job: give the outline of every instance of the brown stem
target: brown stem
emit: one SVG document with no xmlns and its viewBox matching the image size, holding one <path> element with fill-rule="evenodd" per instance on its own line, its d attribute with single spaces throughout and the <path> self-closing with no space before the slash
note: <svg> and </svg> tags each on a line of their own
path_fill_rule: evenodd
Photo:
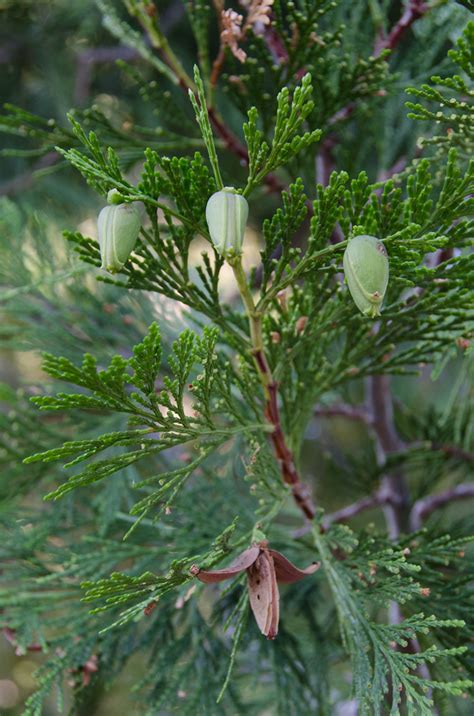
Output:
<svg viewBox="0 0 474 716">
<path fill-rule="evenodd" d="M 345 522 L 348 521 L 362 512 L 389 503 L 390 495 L 386 494 L 382 489 L 373 494 L 360 499 L 355 502 L 328 515 L 327 515 L 323 521 L 323 526 L 326 528 L 335 523 Z"/>
<path fill-rule="evenodd" d="M 217 55 L 213 63 L 210 78 L 210 86 L 214 89 L 217 83 L 225 58 L 225 49 L 222 44 Z"/>
<path fill-rule="evenodd" d="M 314 414 L 319 417 L 344 417 L 348 419 L 362 422 L 366 424 L 371 424 L 371 416 L 366 408 L 362 406 L 360 407 L 342 403 L 344 404 L 337 404 L 329 406 L 317 406 L 314 410 Z"/>
<path fill-rule="evenodd" d="M 379 55 L 382 50 L 387 49 L 393 50 L 398 45 L 408 29 L 420 18 L 429 10 L 429 5 L 421 0 L 412 0 L 398 21 L 393 27 L 387 36 L 380 38 L 376 43 L 374 52 L 375 56 Z"/>
<path fill-rule="evenodd" d="M 272 55 L 274 61 L 279 64 L 284 64 L 288 62 L 288 54 L 284 43 L 275 28 L 274 23 L 269 23 L 265 28 L 263 36 L 265 42 Z"/>
<path fill-rule="evenodd" d="M 395 430 L 393 418 L 393 406 L 390 388 L 390 377 L 386 375 L 377 375 L 368 378 L 369 400 L 372 416 L 372 424 L 376 440 L 377 461 L 379 466 L 384 465 L 389 454 L 400 451 L 403 445 Z M 390 498 L 384 508 L 384 512 L 390 537 L 393 541 L 397 539 L 405 524 L 408 504 L 408 490 L 403 473 L 399 470 L 384 474 L 381 481 L 381 488 Z"/>
<path fill-rule="evenodd" d="M 334 141 L 331 137 L 327 137 L 321 144 L 320 150 L 316 158 L 316 177 L 317 183 L 327 187 L 331 174 L 335 167 L 334 158 L 332 154 L 332 149 L 334 145 Z"/>
<path fill-rule="evenodd" d="M 454 445 L 440 445 L 436 443 L 432 443 L 433 450 L 439 451 L 445 453 L 447 456 L 457 458 L 464 461 L 469 462 L 474 462 L 474 454 L 470 452 L 464 450 Z"/>
<path fill-rule="evenodd" d="M 290 486 L 295 503 L 308 519 L 313 519 L 316 513 L 308 487 L 300 481 L 293 455 L 287 444 L 282 428 L 278 403 L 278 385 L 274 379 L 265 354 L 262 330 L 262 315 L 256 308 L 242 265 L 240 256 L 228 261 L 232 267 L 249 320 L 250 332 L 253 349 L 252 353 L 258 374 L 262 384 L 265 397 L 265 418 L 274 427 L 270 437 L 276 457 L 279 463 L 283 480 Z"/>
<path fill-rule="evenodd" d="M 410 514 L 410 526 L 413 531 L 420 529 L 424 520 L 436 510 L 441 507 L 454 501 L 460 500 L 474 496 L 474 483 L 458 485 L 443 492 L 423 498 L 415 502 Z"/>
<path fill-rule="evenodd" d="M 291 450 L 287 446 L 281 424 L 277 396 L 278 385 L 274 382 L 268 365 L 265 360 L 268 372 L 269 383 L 268 386 L 268 395 L 265 411 L 265 415 L 268 421 L 273 425 L 274 429 L 270 437 L 277 459 L 279 462 L 283 479 L 287 484 L 291 486 L 293 497 L 296 503 L 308 519 L 313 519 L 315 515 L 315 510 L 308 487 L 300 481 L 298 473 Z"/>
<path fill-rule="evenodd" d="M 249 159 L 247 149 L 233 133 L 228 128 L 217 114 L 215 109 L 209 106 L 208 111 L 210 121 L 219 137 L 223 140 L 228 149 L 233 153 L 246 165 L 248 165 Z"/>
<path fill-rule="evenodd" d="M 373 509 L 388 504 L 391 499 L 391 494 L 386 492 L 383 488 L 381 488 L 371 495 L 362 498 L 332 513 L 326 515 L 322 521 L 322 529 L 325 530 L 335 523 L 347 522 L 361 513 L 367 510 Z M 311 525 L 304 525 L 303 527 L 293 532 L 293 537 L 297 538 L 301 537 L 311 530 Z"/>
</svg>

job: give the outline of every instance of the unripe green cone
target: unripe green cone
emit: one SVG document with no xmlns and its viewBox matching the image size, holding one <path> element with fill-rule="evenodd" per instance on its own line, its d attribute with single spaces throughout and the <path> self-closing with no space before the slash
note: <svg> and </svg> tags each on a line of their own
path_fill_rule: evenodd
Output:
<svg viewBox="0 0 474 716">
<path fill-rule="evenodd" d="M 212 241 L 218 253 L 227 258 L 241 254 L 243 240 L 248 216 L 248 201 L 241 195 L 237 194 L 235 189 L 231 187 L 224 187 L 223 189 L 213 194 L 208 201 L 206 208 L 206 218 Z"/>
<path fill-rule="evenodd" d="M 380 315 L 380 308 L 386 292 L 389 276 L 389 262 L 386 249 L 382 242 L 375 237 L 367 235 L 359 235 L 350 240 L 344 253 L 343 262 L 345 275 L 349 290 L 356 305 L 362 313 L 374 318 Z"/>
<path fill-rule="evenodd" d="M 101 211 L 98 218 L 98 235 L 103 268 L 112 273 L 120 271 L 125 264 L 136 243 L 139 234 L 141 223 L 140 213 L 136 205 L 132 203 L 126 204 L 122 203 L 104 207 Z"/>
</svg>

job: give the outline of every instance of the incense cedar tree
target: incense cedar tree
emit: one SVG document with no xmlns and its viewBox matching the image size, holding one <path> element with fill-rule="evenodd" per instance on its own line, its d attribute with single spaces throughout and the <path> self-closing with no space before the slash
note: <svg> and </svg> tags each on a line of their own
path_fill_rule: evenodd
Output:
<svg viewBox="0 0 474 716">
<path fill-rule="evenodd" d="M 120 682 L 134 655 L 142 666 L 130 672 L 133 689 L 124 713 L 163 714 L 408 714 L 472 714 L 474 579 L 472 506 L 474 446 L 474 267 L 473 263 L 474 31 L 468 2 L 273 0 L 187 2 L 178 30 L 193 37 L 186 52 L 165 32 L 159 5 L 148 0 L 96 1 L 106 29 L 131 61 L 119 60 L 123 85 L 148 107 L 148 125 L 93 106 L 72 111 L 64 121 L 47 120 L 9 104 L 0 120 L 0 129 L 29 143 L 25 154 L 48 157 L 52 169 L 81 174 L 82 193 L 92 192 L 96 215 L 111 201 L 96 236 L 67 227 L 68 256 L 47 231 L 47 214 L 27 215 L 11 199 L 1 199 L 2 342 L 5 350 L 42 351 L 45 379 L 17 390 L 2 385 L 0 463 L 0 612 L 3 631 L 19 653 L 42 651 L 36 689 L 25 703 L 24 716 L 41 716 L 49 694 L 59 694 L 59 713 L 94 713 L 104 689 Z"/>
</svg>

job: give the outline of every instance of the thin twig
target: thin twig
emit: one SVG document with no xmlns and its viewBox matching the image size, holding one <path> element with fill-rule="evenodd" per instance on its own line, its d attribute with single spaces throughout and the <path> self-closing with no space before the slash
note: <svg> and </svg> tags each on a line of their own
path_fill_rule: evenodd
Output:
<svg viewBox="0 0 474 716">
<path fill-rule="evenodd" d="M 401 447 L 401 442 L 395 430 L 393 420 L 393 406 L 390 388 L 390 377 L 386 375 L 378 375 L 369 377 L 367 382 L 368 396 L 375 439 L 377 463 L 381 468 L 386 462 L 387 456 L 392 452 L 398 452 Z M 383 474 L 381 481 L 381 489 L 387 494 L 388 498 L 383 510 L 389 536 L 392 541 L 396 541 L 401 533 L 407 506 L 407 489 L 403 474 L 399 471 Z M 395 624 L 400 623 L 403 619 L 400 606 L 397 601 L 391 601 L 389 608 L 389 615 L 390 623 Z"/>
<path fill-rule="evenodd" d="M 432 449 L 438 451 L 445 453 L 447 456 L 452 457 L 468 462 L 474 462 L 474 454 L 465 450 L 454 445 L 440 445 L 433 441 L 432 445 Z"/>
<path fill-rule="evenodd" d="M 403 445 L 394 427 L 392 398 L 390 388 L 390 377 L 386 375 L 378 375 L 368 378 L 368 389 L 373 428 L 376 439 L 377 464 L 382 467 L 386 462 L 387 456 L 402 449 Z M 381 486 L 390 498 L 385 506 L 384 511 L 390 538 L 396 540 L 404 526 L 408 503 L 408 490 L 403 473 L 399 470 L 382 475 Z"/>
<path fill-rule="evenodd" d="M 326 529 L 333 523 L 347 522 L 348 521 L 362 512 L 387 504 L 391 496 L 380 489 L 372 495 L 364 497 L 345 507 L 325 516 L 323 520 L 323 525 Z"/>
<path fill-rule="evenodd" d="M 474 497 L 474 483 L 467 483 L 458 485 L 443 492 L 420 499 L 414 503 L 410 515 L 410 526 L 413 531 L 420 529 L 424 520 L 425 520 L 436 510 L 452 502 L 466 498 Z"/>
<path fill-rule="evenodd" d="M 274 379 L 265 353 L 262 330 L 262 313 L 257 309 L 242 266 L 241 257 L 237 255 L 235 259 L 229 260 L 233 270 L 242 299 L 244 303 L 249 321 L 251 340 L 253 348 L 252 353 L 265 396 L 265 417 L 273 427 L 270 437 L 276 457 L 280 466 L 283 481 L 290 486 L 294 500 L 307 519 L 313 520 L 316 513 L 308 487 L 301 481 L 295 464 L 294 457 L 286 442 L 281 423 L 278 402 L 278 385 Z"/>
<path fill-rule="evenodd" d="M 213 63 L 209 82 L 210 86 L 210 95 L 208 105 L 211 106 L 214 92 L 225 58 L 225 46 L 222 40 L 222 33 L 223 29 L 222 16 L 224 12 L 224 4 L 223 0 L 212 0 L 217 17 L 219 29 L 220 45 L 218 54 Z"/>
<path fill-rule="evenodd" d="M 359 421 L 369 425 L 371 425 L 372 417 L 365 406 L 355 406 L 343 403 L 341 404 L 336 404 L 329 406 L 317 406 L 314 410 L 314 414 L 319 417 L 344 417 L 350 420 Z"/>
<path fill-rule="evenodd" d="M 273 60 L 278 64 L 284 64 L 288 62 L 288 54 L 285 45 L 277 31 L 276 31 L 274 23 L 270 23 L 265 26 L 263 37 L 268 49 L 272 55 Z"/>
<path fill-rule="evenodd" d="M 382 37 L 376 42 L 374 55 L 378 56 L 382 50 L 387 49 L 393 50 L 398 45 L 405 34 L 410 27 L 427 12 L 429 8 L 428 4 L 420 0 L 412 0 L 407 7 L 397 22 L 386 37 Z"/>
<path fill-rule="evenodd" d="M 332 524 L 337 523 L 347 522 L 361 513 L 387 504 L 391 498 L 391 494 L 386 492 L 382 487 L 373 494 L 362 498 L 334 512 L 324 516 L 322 522 L 322 529 L 326 531 Z M 310 524 L 307 524 L 292 533 L 293 538 L 299 538 L 311 531 L 312 527 Z"/>
<path fill-rule="evenodd" d="M 331 174 L 335 167 L 334 156 L 333 158 L 332 149 L 335 143 L 334 138 L 328 136 L 325 141 L 321 144 L 320 150 L 317 155 L 316 160 L 316 179 L 317 183 L 327 187 Z"/>
</svg>

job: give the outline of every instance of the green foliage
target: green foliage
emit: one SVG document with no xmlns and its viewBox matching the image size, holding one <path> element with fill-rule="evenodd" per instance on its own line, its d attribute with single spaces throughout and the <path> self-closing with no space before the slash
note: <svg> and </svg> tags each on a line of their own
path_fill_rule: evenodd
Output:
<svg viewBox="0 0 474 716">
<path fill-rule="evenodd" d="M 455 48 L 449 51 L 450 58 L 457 66 L 459 73 L 449 77 L 431 76 L 431 85 L 424 84 L 419 88 L 409 88 L 407 92 L 425 102 L 408 102 L 407 106 L 410 110 L 409 118 L 431 122 L 441 126 L 443 130 L 441 134 L 437 131 L 435 135 L 421 140 L 421 145 L 432 145 L 439 151 L 443 152 L 453 146 L 458 148 L 466 159 L 472 158 L 474 126 L 474 108 L 472 103 L 473 95 L 472 82 L 474 78 L 474 22 L 469 22 L 457 42 Z M 430 109 L 435 105 L 438 109 Z"/>
<path fill-rule="evenodd" d="M 134 507 L 132 513 L 144 515 L 153 507 L 161 505 L 162 509 L 169 509 L 177 494 L 194 470 L 217 448 L 236 434 L 265 430 L 265 425 L 247 423 L 242 409 L 219 378 L 220 362 L 215 352 L 217 331 L 206 327 L 201 338 L 189 330 L 183 332 L 175 343 L 168 359 L 169 370 L 163 378 L 163 390 L 158 390 L 155 384 L 161 365 L 162 350 L 158 325 L 154 323 L 141 344 L 133 348 L 133 357 L 128 360 L 116 355 L 106 369 L 98 370 L 96 360 L 87 353 L 80 368 L 64 357 L 44 356 L 43 368 L 53 378 L 69 382 L 86 389 L 89 393 L 59 393 L 55 396 L 40 396 L 31 399 L 41 410 L 63 410 L 82 409 L 127 414 L 131 425 L 143 425 L 142 429 L 107 433 L 92 439 L 68 441 L 62 447 L 31 455 L 26 462 L 63 460 L 75 456 L 64 465 L 68 469 L 110 448 L 137 446 L 134 450 L 93 462 L 80 472 L 47 496 L 55 499 L 78 487 L 84 487 L 101 480 L 137 462 L 179 445 L 193 442 L 199 456 L 184 467 L 148 477 L 137 484 L 138 488 L 159 485 Z M 214 409 L 214 402 L 222 399 L 233 420 L 224 422 L 218 417 L 224 411 Z M 185 400 L 188 389 L 193 394 L 192 415 L 186 409 Z M 202 367 L 202 372 L 196 375 L 196 363 Z M 195 375 L 195 383 L 190 385 L 191 375 Z"/>
<path fill-rule="evenodd" d="M 459 657 L 468 650 L 465 646 L 443 649 L 433 646 L 413 654 L 405 651 L 409 641 L 436 628 L 453 629 L 465 626 L 465 622 L 457 619 L 440 619 L 420 613 L 411 615 L 399 623 L 381 624 L 371 620 L 368 610 L 375 604 L 387 607 L 393 598 L 402 605 L 420 591 L 420 585 L 413 581 L 412 575 L 420 571 L 420 566 L 408 561 L 403 550 L 398 551 L 391 548 L 380 549 L 376 539 L 366 539 L 360 543 L 352 537 L 353 546 L 346 561 L 334 561 L 330 550 L 340 546 L 337 533 L 320 536 L 317 526 L 314 531 L 315 542 L 320 553 L 337 610 L 344 641 L 353 661 L 354 690 L 363 713 L 379 713 L 390 689 L 391 696 L 387 704 L 390 714 L 398 714 L 402 696 L 406 698 L 407 714 L 432 714 L 433 702 L 430 692 L 435 689 L 457 696 L 473 685 L 470 680 L 436 681 L 423 678 L 417 671 L 420 665 L 451 657 Z M 344 535 L 342 545 L 347 545 L 348 536 Z M 370 599 L 366 596 L 370 589 Z"/>
<path fill-rule="evenodd" d="M 352 698 L 361 714 L 461 714 L 472 683 L 472 518 L 448 510 L 457 486 L 469 489 L 474 446 L 472 386 L 474 177 L 470 107 L 474 26 L 470 22 L 451 50 L 455 22 L 444 20 L 442 3 L 390 32 L 402 4 L 275 1 L 271 6 L 248 4 L 227 40 L 219 3 L 188 2 L 188 16 L 195 43 L 177 56 L 164 29 L 164 13 L 149 0 L 126 0 L 123 11 L 97 0 L 106 29 L 133 52 L 134 64 L 120 63 L 128 93 L 132 87 L 149 113 L 144 124 L 94 106 L 69 112 L 70 129 L 9 104 L 0 129 L 27 142 L 26 153 L 34 158 L 52 152 L 81 176 L 95 196 L 94 213 L 112 188 L 143 209 L 139 242 L 117 278 L 100 273 L 100 249 L 87 223 L 64 232 L 71 254 L 56 245 L 58 228 L 43 209 L 36 212 L 5 199 L 0 205 L 1 346 L 8 351 L 42 351 L 43 363 L 32 376 L 15 375 L 15 388 L 0 383 L 0 470 L 0 610 L 9 637 L 21 654 L 38 647 L 44 656 L 24 714 L 39 716 L 50 693 L 58 690 L 61 713 L 68 681 L 73 681 L 74 708 L 92 712 L 90 689 L 118 681 L 135 656 L 145 676 L 132 678 L 141 713 L 264 713 L 271 702 L 278 714 L 333 713 Z M 243 574 L 223 589 L 196 582 L 191 568 L 225 567 L 251 544 L 264 540 L 299 564 L 321 560 L 321 570 L 298 584 L 280 585 L 281 621 L 276 642 L 265 642 L 254 625 Z M 342 255 L 351 237 L 361 234 L 377 236 L 387 248 L 391 276 L 380 318 L 375 323 L 358 312 L 343 281 Z M 226 262 L 212 247 L 204 214 L 210 195 L 230 185 L 249 198 L 251 227 L 261 230 L 254 253 L 261 261 L 252 271 L 236 257 Z M 415 158 L 419 122 L 407 122 L 400 96 L 406 87 L 421 101 L 409 105 L 411 119 L 423 120 L 428 131 Z M 340 525 L 369 508 L 375 524 Z M 429 399 L 426 378 L 417 375 L 428 364 L 437 382 Z M 303 481 L 308 481 L 325 513 L 313 506 Z M 243 244 L 245 260 L 252 251 L 250 231 Z M 326 418 L 343 418 L 329 434 Z M 436 122 L 450 129 L 438 135 Z"/>
<path fill-rule="evenodd" d="M 215 146 L 207 109 L 204 88 L 198 66 L 194 67 L 194 79 L 197 90 L 198 100 L 191 89 L 189 89 L 189 96 L 195 112 L 197 122 L 207 150 L 214 175 L 218 191 L 223 188 L 223 183 L 219 167 L 218 159 Z"/>
<path fill-rule="evenodd" d="M 274 132 L 271 145 L 266 142 L 262 131 L 258 129 L 258 110 L 254 107 L 248 111 L 248 123 L 244 124 L 243 129 L 248 148 L 249 160 L 249 175 L 244 195 L 250 194 L 254 187 L 259 185 L 268 174 L 289 161 L 321 137 L 321 130 L 308 131 L 301 135 L 299 131 L 305 120 L 313 109 L 311 76 L 308 72 L 302 79 L 301 85 L 296 88 L 290 105 L 288 88 L 284 87 L 278 95 Z"/>
</svg>

